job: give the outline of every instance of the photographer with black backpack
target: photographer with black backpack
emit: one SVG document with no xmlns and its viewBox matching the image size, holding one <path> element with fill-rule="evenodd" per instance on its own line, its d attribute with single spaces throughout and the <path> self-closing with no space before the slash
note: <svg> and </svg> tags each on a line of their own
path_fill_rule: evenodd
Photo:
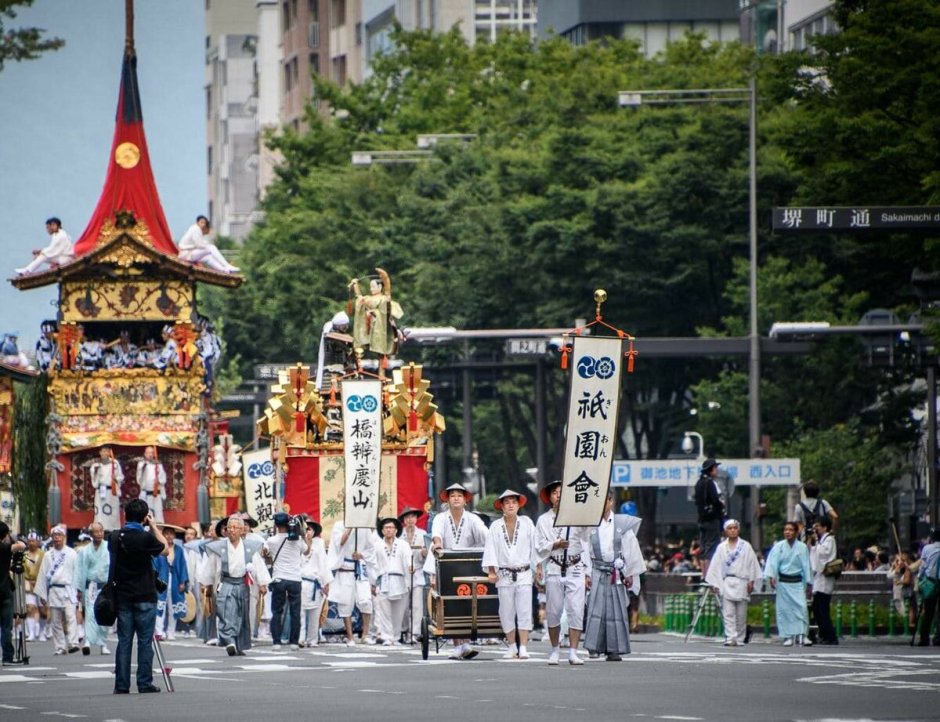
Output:
<svg viewBox="0 0 940 722">
<path fill-rule="evenodd" d="M 804 498 L 795 506 L 793 519 L 799 526 L 799 539 L 808 543 L 811 539 L 806 539 L 813 536 L 813 528 L 816 521 L 822 517 L 828 517 L 832 522 L 832 529 L 834 530 L 839 516 L 828 501 L 819 498 L 820 491 L 818 483 L 813 480 L 808 480 L 803 486 L 801 491 Z"/>
</svg>

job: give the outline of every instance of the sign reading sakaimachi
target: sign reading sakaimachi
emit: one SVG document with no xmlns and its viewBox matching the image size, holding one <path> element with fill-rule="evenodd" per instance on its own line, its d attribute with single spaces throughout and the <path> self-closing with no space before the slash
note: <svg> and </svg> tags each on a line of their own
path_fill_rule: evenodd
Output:
<svg viewBox="0 0 940 722">
<path fill-rule="evenodd" d="M 603 515 L 617 433 L 617 416 L 624 359 L 622 338 L 575 337 L 573 348 L 573 366 L 563 473 L 558 513 L 555 522 L 555 526 L 596 526 Z"/>
<path fill-rule="evenodd" d="M 376 525 L 378 509 L 382 427 L 382 382 L 377 380 L 346 380 L 342 381 L 345 479 L 345 506 L 344 523 L 347 528 L 365 527 L 372 528 Z"/>
</svg>

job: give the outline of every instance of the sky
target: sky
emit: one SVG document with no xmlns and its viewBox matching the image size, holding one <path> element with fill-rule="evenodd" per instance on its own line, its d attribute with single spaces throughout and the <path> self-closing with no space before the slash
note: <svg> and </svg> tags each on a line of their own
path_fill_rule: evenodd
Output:
<svg viewBox="0 0 940 722">
<path fill-rule="evenodd" d="M 38 338 L 41 320 L 55 317 L 56 286 L 20 292 L 5 281 L 32 258 L 32 251 L 48 244 L 44 219 L 57 215 L 74 241 L 80 236 L 91 217 L 103 186 L 114 128 L 124 42 L 124 0 L 36 0 L 32 7 L 17 9 L 17 19 L 4 21 L 5 27 L 38 26 L 67 41 L 64 47 L 32 61 L 6 63 L 0 74 L 0 276 L 0 332 L 18 331 L 21 349 L 31 349 Z M 135 5 L 135 40 L 144 125 L 157 188 L 174 238 L 178 239 L 207 206 L 205 95 L 205 0 L 136 0 Z"/>
</svg>

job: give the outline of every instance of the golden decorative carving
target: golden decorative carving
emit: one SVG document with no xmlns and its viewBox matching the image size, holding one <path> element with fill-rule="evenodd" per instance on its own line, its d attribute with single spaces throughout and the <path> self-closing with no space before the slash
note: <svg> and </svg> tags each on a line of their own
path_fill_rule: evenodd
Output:
<svg viewBox="0 0 940 722">
<path fill-rule="evenodd" d="M 204 390 L 202 374 L 182 371 L 178 373 L 166 373 L 151 369 L 110 369 L 87 374 L 74 371 L 60 371 L 51 379 L 49 391 L 58 409 L 70 416 L 153 415 L 198 415 L 201 411 L 201 395 Z"/>
<path fill-rule="evenodd" d="M 101 226 L 96 244 L 99 248 L 110 243 L 122 235 L 128 235 L 149 246 L 153 246 L 153 241 L 147 224 L 142 219 L 135 219 L 134 224 L 130 226 L 123 223 L 119 225 L 109 218 Z M 126 267 L 139 262 L 148 262 L 152 260 L 130 247 L 120 247 L 104 256 L 117 265 Z M 110 259 L 111 253 L 117 253 L 115 260 Z"/>
<path fill-rule="evenodd" d="M 136 321 L 171 321 L 191 318 L 194 305 L 195 288 L 192 283 L 180 281 L 152 281 L 135 279 L 124 281 L 64 282 L 60 291 L 60 305 L 64 322 L 129 320 Z"/>
</svg>

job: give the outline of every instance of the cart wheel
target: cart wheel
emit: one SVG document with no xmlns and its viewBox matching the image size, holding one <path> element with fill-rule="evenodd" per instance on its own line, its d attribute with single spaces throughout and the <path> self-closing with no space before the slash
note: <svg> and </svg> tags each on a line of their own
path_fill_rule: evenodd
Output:
<svg viewBox="0 0 940 722">
<path fill-rule="evenodd" d="M 429 656 L 429 626 L 427 617 L 423 617 L 421 624 L 421 645 L 422 659 L 426 661 Z"/>
</svg>

